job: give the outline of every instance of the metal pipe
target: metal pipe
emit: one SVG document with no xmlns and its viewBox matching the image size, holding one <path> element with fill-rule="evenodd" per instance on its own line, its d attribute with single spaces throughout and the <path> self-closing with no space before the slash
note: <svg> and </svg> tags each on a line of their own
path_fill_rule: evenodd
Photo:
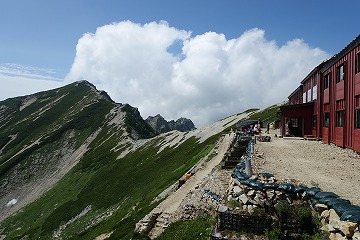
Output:
<svg viewBox="0 0 360 240">
<path fill-rule="evenodd" d="M 250 178 L 253 174 L 251 162 L 250 158 L 245 158 L 245 172 L 246 176 Z"/>
</svg>

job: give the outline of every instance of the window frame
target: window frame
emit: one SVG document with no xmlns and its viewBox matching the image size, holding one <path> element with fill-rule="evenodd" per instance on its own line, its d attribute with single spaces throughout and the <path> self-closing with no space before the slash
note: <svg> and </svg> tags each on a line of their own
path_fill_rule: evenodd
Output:
<svg viewBox="0 0 360 240">
<path fill-rule="evenodd" d="M 329 128 L 330 122 L 330 112 L 324 112 L 324 122 L 323 123 L 325 128 Z"/>
<path fill-rule="evenodd" d="M 359 73 L 360 71 L 360 52 L 358 52 L 357 54 L 356 52 L 355 59 L 355 74 Z"/>
<path fill-rule="evenodd" d="M 298 118 L 290 118 L 290 120 L 293 128 L 294 127 L 299 127 Z"/>
<path fill-rule="evenodd" d="M 354 125 L 354 129 L 360 129 L 360 108 L 356 108 L 355 110 L 354 117 L 354 122 L 355 120 Z"/>
<path fill-rule="evenodd" d="M 330 73 L 329 73 L 325 75 L 324 78 L 324 89 L 328 89 L 330 86 Z"/>
<path fill-rule="evenodd" d="M 344 127 L 345 121 L 345 111 L 343 110 L 338 110 L 340 111 L 336 111 L 336 127 L 340 128 Z"/>
<path fill-rule="evenodd" d="M 316 114 L 312 116 L 312 128 L 315 129 L 317 128 L 317 115 Z"/>
<path fill-rule="evenodd" d="M 339 65 L 336 69 L 336 83 L 338 83 L 344 80 L 344 64 Z"/>
</svg>

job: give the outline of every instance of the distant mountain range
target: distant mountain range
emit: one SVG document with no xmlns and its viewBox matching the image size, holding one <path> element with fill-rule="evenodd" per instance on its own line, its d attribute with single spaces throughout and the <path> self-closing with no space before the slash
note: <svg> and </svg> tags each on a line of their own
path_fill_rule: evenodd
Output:
<svg viewBox="0 0 360 240">
<path fill-rule="evenodd" d="M 177 130 L 183 132 L 191 131 L 196 129 L 194 124 L 190 119 L 184 118 L 180 118 L 176 120 L 167 121 L 159 114 L 155 116 L 149 116 L 146 120 L 147 123 L 152 127 L 155 132 L 159 134 L 161 133 L 165 133 L 173 130 Z"/>
</svg>

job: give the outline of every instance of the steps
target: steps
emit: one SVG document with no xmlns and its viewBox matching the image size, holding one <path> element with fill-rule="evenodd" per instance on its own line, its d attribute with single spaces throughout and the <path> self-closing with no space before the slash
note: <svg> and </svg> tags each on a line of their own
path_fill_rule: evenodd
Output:
<svg viewBox="0 0 360 240">
<path fill-rule="evenodd" d="M 157 217 L 156 222 L 151 230 L 148 235 L 151 239 L 153 239 L 157 237 L 163 233 L 166 228 L 171 224 L 171 214 L 164 212 Z"/>
</svg>

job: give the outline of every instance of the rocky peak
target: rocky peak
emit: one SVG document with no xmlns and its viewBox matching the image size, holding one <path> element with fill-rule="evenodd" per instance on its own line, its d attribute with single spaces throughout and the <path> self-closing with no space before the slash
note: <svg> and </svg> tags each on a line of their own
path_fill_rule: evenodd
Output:
<svg viewBox="0 0 360 240">
<path fill-rule="evenodd" d="M 180 131 L 184 132 L 186 131 L 190 131 L 196 129 L 196 128 L 193 122 L 189 119 L 181 117 L 181 118 L 178 119 L 175 123 L 175 128 Z"/>
<path fill-rule="evenodd" d="M 163 133 L 168 132 L 174 130 L 176 130 L 184 132 L 190 131 L 196 129 L 194 124 L 193 123 L 190 119 L 182 118 L 177 119 L 179 120 L 173 121 L 175 120 L 167 121 L 159 114 L 155 115 L 157 116 L 149 116 L 146 120 L 147 123 L 153 128 L 156 133 Z"/>
<path fill-rule="evenodd" d="M 90 87 L 90 89 L 98 94 L 99 94 L 99 96 L 114 103 L 114 102 L 111 98 L 106 91 L 102 90 L 98 90 L 95 85 L 94 85 L 86 80 L 79 80 L 81 81 L 74 82 L 73 85 L 76 86 L 82 85 L 85 86 Z"/>
<path fill-rule="evenodd" d="M 150 125 L 142 118 L 138 108 L 132 106 L 128 104 L 123 104 L 122 109 L 126 114 L 126 115 L 125 123 L 127 130 L 134 139 L 147 138 L 148 138 L 152 137 L 156 135 L 156 133 Z"/>
</svg>

